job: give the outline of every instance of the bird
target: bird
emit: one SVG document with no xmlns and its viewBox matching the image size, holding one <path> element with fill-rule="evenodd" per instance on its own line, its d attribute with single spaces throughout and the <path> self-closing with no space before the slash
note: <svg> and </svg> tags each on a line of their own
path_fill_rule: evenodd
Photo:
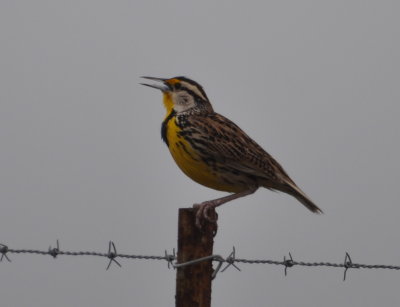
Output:
<svg viewBox="0 0 400 307">
<path fill-rule="evenodd" d="M 183 76 L 164 78 L 144 76 L 142 78 L 158 82 L 157 84 L 140 83 L 145 86 L 161 90 L 166 111 L 166 115 L 161 126 L 161 136 L 177 165 L 186 175 L 196 182 L 207 187 L 217 190 L 232 193 L 223 197 L 192 205 L 196 210 L 196 226 L 201 228 L 205 220 L 216 223 L 216 219 L 210 216 L 210 211 L 230 201 L 252 194 L 261 187 L 274 191 L 284 192 L 292 196 L 312 212 L 317 213 L 322 213 L 321 209 L 298 187 L 279 163 L 257 143 L 232 121 L 222 115 L 215 112 L 202 86 L 195 81 Z"/>
</svg>

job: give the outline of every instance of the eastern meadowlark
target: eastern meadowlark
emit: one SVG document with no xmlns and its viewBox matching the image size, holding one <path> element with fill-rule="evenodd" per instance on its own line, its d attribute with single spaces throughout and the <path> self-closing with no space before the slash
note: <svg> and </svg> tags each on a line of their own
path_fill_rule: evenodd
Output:
<svg viewBox="0 0 400 307">
<path fill-rule="evenodd" d="M 194 81 L 185 77 L 181 76 L 167 79 L 163 78 L 147 77 L 143 78 L 161 82 L 161 84 L 142 84 L 162 91 L 164 105 L 167 112 L 161 128 L 161 135 L 176 163 L 185 174 L 195 181 L 207 187 L 222 191 L 233 193 L 227 196 L 193 205 L 198 209 L 196 215 L 196 226 L 201 227 L 202 218 L 211 221 L 208 211 L 230 201 L 253 193 L 260 187 L 287 193 L 293 196 L 311 211 L 317 213 L 322 212 L 293 181 L 278 162 L 234 123 L 225 117 L 215 112 L 206 94 L 201 85 Z"/>
</svg>

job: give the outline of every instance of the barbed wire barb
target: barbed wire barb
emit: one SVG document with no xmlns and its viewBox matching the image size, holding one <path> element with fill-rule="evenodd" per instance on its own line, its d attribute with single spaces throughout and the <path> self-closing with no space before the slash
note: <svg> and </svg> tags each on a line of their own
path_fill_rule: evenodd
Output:
<svg viewBox="0 0 400 307">
<path fill-rule="evenodd" d="M 355 264 L 353 263 L 351 258 L 348 252 L 346 252 L 344 261 L 344 265 L 345 271 L 344 269 L 343 281 L 347 280 L 346 279 L 346 275 L 349 268 L 360 268 L 360 265 Z"/>
<path fill-rule="evenodd" d="M 234 263 L 235 261 L 235 257 L 236 251 L 234 246 L 233 245 L 232 251 L 228 257 L 226 259 L 227 265 L 220 271 L 223 272 L 227 269 L 227 268 L 231 266 L 235 267 L 238 271 L 241 271 L 239 267 Z"/>
<path fill-rule="evenodd" d="M 56 245 L 58 247 L 54 248 L 51 248 L 51 246 L 49 246 L 49 253 L 52 257 L 53 255 L 53 258 L 56 258 L 59 253 L 60 250 L 59 245 L 59 241 L 57 238 Z"/>
<path fill-rule="evenodd" d="M 170 269 L 171 265 L 172 266 L 174 270 L 175 268 L 173 264 L 173 261 L 177 259 L 176 258 L 175 248 L 173 248 L 173 250 L 172 254 L 168 254 L 166 249 L 165 252 L 165 259 L 167 262 L 168 269 Z"/>
<path fill-rule="evenodd" d="M 107 271 L 110 267 L 113 261 L 115 263 L 120 267 L 122 267 L 122 266 L 115 258 L 118 256 L 117 251 L 115 245 L 113 241 L 109 241 L 109 246 L 107 256 L 109 258 L 109 262 L 107 267 L 106 269 Z"/>
<path fill-rule="evenodd" d="M 295 264 L 292 257 L 291 253 L 289 251 L 289 259 L 286 259 L 286 256 L 284 256 L 284 267 L 285 265 L 284 272 L 285 276 L 287 276 L 287 268 L 289 267 L 293 267 Z"/>
<path fill-rule="evenodd" d="M 7 258 L 5 259 L 9 261 L 7 262 L 11 262 L 10 258 L 7 255 L 8 250 L 9 252 L 8 246 L 4 245 L 5 244 L 0 244 L 0 253 L 2 254 L 0 259 L 0 263 L 3 259 L 3 258 Z"/>
</svg>

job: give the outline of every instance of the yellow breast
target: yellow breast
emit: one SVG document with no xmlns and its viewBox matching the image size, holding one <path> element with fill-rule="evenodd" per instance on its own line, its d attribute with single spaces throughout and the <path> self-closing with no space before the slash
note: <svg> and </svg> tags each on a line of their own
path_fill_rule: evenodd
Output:
<svg viewBox="0 0 400 307">
<path fill-rule="evenodd" d="M 218 175 L 218 170 L 214 170 L 202 160 L 199 154 L 195 151 L 187 140 L 183 137 L 179 135 L 181 128 L 177 126 L 175 119 L 175 113 L 173 109 L 173 103 L 169 93 L 165 92 L 163 96 L 163 100 L 167 113 L 167 115 L 162 126 L 162 136 L 168 147 L 174 160 L 180 169 L 189 177 L 200 184 L 216 190 L 231 192 L 236 192 L 238 191 L 237 187 L 228 184 Z"/>
<path fill-rule="evenodd" d="M 167 123 L 166 132 L 167 143 L 172 156 L 179 168 L 189 177 L 193 180 L 203 185 L 214 189 L 223 191 L 234 192 L 236 189 L 224 182 L 218 174 L 218 170 L 213 170 L 210 166 L 206 164 L 185 138 L 179 135 L 180 128 L 176 125 L 175 118 L 171 118 Z"/>
<path fill-rule="evenodd" d="M 168 142 L 168 147 L 171 154 L 179 168 L 189 177 L 195 181 L 205 186 L 216 190 L 230 192 L 237 192 L 238 187 L 229 184 L 223 180 L 219 173 L 218 168 L 213 169 L 203 161 L 201 157 L 185 138 L 179 135 L 180 128 L 175 124 L 175 118 L 168 121 L 166 135 Z"/>
</svg>

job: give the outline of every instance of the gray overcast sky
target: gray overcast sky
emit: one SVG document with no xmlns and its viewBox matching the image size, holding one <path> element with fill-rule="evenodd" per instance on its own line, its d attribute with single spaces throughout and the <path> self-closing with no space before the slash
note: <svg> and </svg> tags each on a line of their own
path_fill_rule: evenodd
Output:
<svg viewBox="0 0 400 307">
<path fill-rule="evenodd" d="M 183 175 L 174 163 L 160 137 L 160 124 L 164 116 L 160 93 L 139 85 L 141 75 L 168 77 L 185 74 L 202 84 L 217 111 L 233 120 L 279 161 L 298 184 L 325 212 L 323 216 L 312 215 L 292 197 L 263 190 L 219 208 L 219 231 L 215 244 L 215 253 L 228 256 L 234 244 L 239 258 L 280 260 L 290 251 L 296 260 L 342 262 L 346 250 L 357 263 L 400 265 L 398 185 L 400 181 L 399 155 L 400 43 L 399 1 L 161 1 L 5 1 L 0 1 L 0 241 L 14 248 L 47 248 L 59 238 L 63 249 L 106 251 L 108 240 L 114 240 L 120 253 L 160 255 L 176 246 L 178 208 L 225 194 L 198 185 Z M 123 267 L 105 271 L 106 259 L 61 256 L 54 260 L 49 257 L 11 254 L 12 263 L 0 262 L 0 294 L 2 306 L 174 306 L 175 273 L 163 262 L 121 260 Z M 232 268 L 217 276 L 213 284 L 213 306 L 395 306 L 400 304 L 399 288 L 400 274 L 396 271 L 349 270 L 347 282 L 342 282 L 343 271 L 338 269 L 294 267 L 284 276 L 282 267 L 242 264 L 240 273 Z"/>
</svg>

